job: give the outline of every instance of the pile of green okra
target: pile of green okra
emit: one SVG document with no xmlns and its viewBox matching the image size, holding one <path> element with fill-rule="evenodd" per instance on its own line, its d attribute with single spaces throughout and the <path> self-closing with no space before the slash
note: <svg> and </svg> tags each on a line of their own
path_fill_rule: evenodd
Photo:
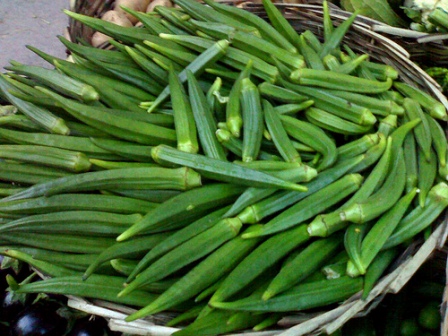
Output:
<svg viewBox="0 0 448 336">
<path fill-rule="evenodd" d="M 12 63 L 0 77 L 0 97 L 3 101 L 0 119 L 0 254 L 24 261 L 51 278 L 12 287 L 19 293 L 55 293 L 101 299 L 139 308 L 126 319 L 130 321 L 165 311 L 177 311 L 177 316 L 167 324 L 185 326 L 174 335 L 218 334 L 252 328 L 258 331 L 276 324 L 283 316 L 314 308 L 327 309 L 362 290 L 364 296 L 410 242 L 427 237 L 448 203 L 447 142 L 444 129 L 448 116 L 444 106 L 425 92 L 400 81 L 397 69 L 374 61 L 366 54 L 356 53 L 342 42 L 357 14 L 335 27 L 324 2 L 323 37 L 316 36 L 310 31 L 296 31 L 269 0 L 263 2 L 269 21 L 245 10 L 208 0 L 204 4 L 191 0 L 175 0 L 176 8 L 158 7 L 152 15 L 130 11 L 142 22 L 142 27 L 124 27 L 67 11 L 68 16 L 112 37 L 112 49 L 104 50 L 59 38 L 71 53 L 71 61 L 56 58 L 33 47 L 28 47 L 51 64 L 49 68 Z"/>
</svg>

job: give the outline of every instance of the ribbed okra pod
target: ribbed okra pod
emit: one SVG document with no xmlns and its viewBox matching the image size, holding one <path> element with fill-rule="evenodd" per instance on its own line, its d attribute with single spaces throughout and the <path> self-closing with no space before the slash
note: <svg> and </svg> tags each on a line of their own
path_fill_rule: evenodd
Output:
<svg viewBox="0 0 448 336">
<path fill-rule="evenodd" d="M 182 165 L 192 168 L 196 170 L 205 177 L 214 180 L 242 184 L 240 185 L 287 189 L 299 191 L 306 191 L 306 187 L 274 177 L 274 176 L 238 165 L 232 163 L 206 157 L 202 155 L 182 152 L 168 146 L 161 145 L 153 148 L 152 153 L 153 159 L 161 164 Z"/>
<path fill-rule="evenodd" d="M 91 165 L 87 157 L 84 153 L 71 151 L 63 149 L 44 146 L 28 145 L 0 145 L 0 159 L 13 160 L 24 162 L 28 162 L 62 169 L 74 172 L 85 172 L 90 169 Z"/>
<path fill-rule="evenodd" d="M 275 235 L 262 243 L 240 262 L 226 278 L 221 285 L 210 299 L 209 303 L 213 305 L 214 302 L 220 302 L 230 297 L 248 285 L 259 275 L 277 263 L 291 251 L 305 243 L 309 240 L 309 236 L 306 231 L 306 226 L 302 225 Z"/>
<path fill-rule="evenodd" d="M 155 208 L 158 204 L 132 198 L 113 195 L 97 194 L 91 194 L 71 193 L 69 194 L 63 194 L 46 197 L 40 197 L 0 203 L 0 212 L 4 213 L 19 214 L 31 214 L 48 213 L 56 211 L 99 211 L 128 214 L 137 213 L 145 213 Z"/>
<path fill-rule="evenodd" d="M 405 187 L 405 174 L 403 174 L 405 167 L 403 152 L 400 150 L 395 158 L 393 158 L 392 165 L 387 177 L 382 186 L 374 193 L 366 199 L 359 203 L 355 203 L 344 209 L 340 214 L 342 220 L 357 223 L 363 223 L 377 217 L 394 205 L 400 197 Z"/>
<path fill-rule="evenodd" d="M 285 161 L 290 162 L 301 162 L 301 158 L 299 153 L 291 141 L 282 123 L 280 116 L 273 107 L 268 101 L 264 100 L 263 103 L 264 117 L 267 128 L 278 151 Z"/>
<path fill-rule="evenodd" d="M 249 78 L 252 71 L 253 62 L 250 60 L 247 64 L 245 68 L 239 74 L 237 78 L 233 84 L 231 89 L 229 93 L 228 101 L 226 105 L 226 124 L 230 132 L 236 137 L 240 137 L 241 130 L 243 125 L 243 119 L 241 109 L 241 92 L 242 80 L 245 78 Z"/>
<path fill-rule="evenodd" d="M 448 206 L 448 185 L 442 181 L 432 187 L 426 199 L 425 207 L 421 207 L 419 206 L 414 209 L 401 220 L 392 234 L 388 239 L 383 246 L 383 250 L 400 244 L 422 231 L 432 223 L 442 212 Z"/>
<path fill-rule="evenodd" d="M 170 308 L 193 297 L 204 289 L 211 285 L 231 270 L 258 244 L 258 240 L 254 239 L 252 240 L 242 239 L 241 236 L 237 236 L 220 247 L 209 255 L 190 271 L 164 292 L 153 302 L 139 311 L 129 316 L 129 320 L 153 314 Z M 254 228 L 250 227 L 245 231 L 250 231 Z"/>
<path fill-rule="evenodd" d="M 192 112 L 195 122 L 201 147 L 206 156 L 222 160 L 226 160 L 226 155 L 223 149 L 215 135 L 216 129 L 216 125 L 212 110 L 210 108 L 207 103 L 206 98 L 196 79 L 190 71 L 187 72 L 189 98 Z"/>
<path fill-rule="evenodd" d="M 152 262 L 166 253 L 213 226 L 220 220 L 225 217 L 222 215 L 228 210 L 229 206 L 225 206 L 209 213 L 192 222 L 184 227 L 176 231 L 168 238 L 163 240 L 142 257 L 137 265 L 127 279 L 128 284 L 131 281 Z"/>
<path fill-rule="evenodd" d="M 170 236 L 172 232 L 164 232 L 155 234 L 147 235 L 140 237 L 136 237 L 125 242 L 118 242 L 106 248 L 96 256 L 94 260 L 89 263 L 88 267 L 84 268 L 83 280 L 87 278 L 92 274 L 105 262 L 118 258 L 135 258 L 142 257 L 149 250 Z"/>
<path fill-rule="evenodd" d="M 5 98 L 31 120 L 41 127 L 42 127 L 52 133 L 64 135 L 68 135 L 70 132 L 70 130 L 63 119 L 55 115 L 48 110 L 31 103 L 25 101 L 16 97 L 12 94 L 14 91 L 14 87 L 5 79 L 5 75 L 0 75 L 0 95 L 4 96 Z"/>
<path fill-rule="evenodd" d="M 313 86 L 331 89 L 342 90 L 358 93 L 375 94 L 384 92 L 390 89 L 392 85 L 392 80 L 389 78 L 384 81 L 369 80 L 351 75 L 324 70 L 318 70 L 314 69 L 302 68 L 291 73 L 290 79 L 298 84 L 306 86 Z"/>
<path fill-rule="evenodd" d="M 359 291 L 363 288 L 363 281 L 362 277 L 352 278 L 345 276 L 336 279 L 316 281 L 308 283 L 300 284 L 279 295 L 268 300 L 263 300 L 260 298 L 246 298 L 231 302 L 222 302 L 212 301 L 210 304 L 214 307 L 222 309 L 226 309 L 240 311 L 265 312 L 277 312 L 298 311 L 322 306 L 343 301 Z"/>
<path fill-rule="evenodd" d="M 19 74 L 25 75 L 42 83 L 42 84 L 50 87 L 57 91 L 88 103 L 99 100 L 99 94 L 93 87 L 54 70 L 47 69 L 42 67 L 22 64 L 14 62 L 12 66 L 5 67 L 6 69 Z"/>
<path fill-rule="evenodd" d="M 367 269 L 380 251 L 383 245 L 392 233 L 408 209 L 417 193 L 417 189 L 415 188 L 400 199 L 392 208 L 385 213 L 375 222 L 362 241 L 361 248 L 361 260 L 360 258 L 361 265 L 355 266 L 350 260 L 347 265 L 347 274 L 352 277 L 361 274 L 365 274 Z"/>
<path fill-rule="evenodd" d="M 201 73 L 212 64 L 216 62 L 219 59 L 224 56 L 228 47 L 229 43 L 227 40 L 220 40 L 205 50 L 192 62 L 187 66 L 178 74 L 179 80 L 181 83 L 185 83 L 187 79 L 186 75 L 186 71 L 190 70 L 193 74 L 198 75 Z M 149 112 L 155 111 L 160 105 L 166 101 L 170 94 L 170 87 L 166 86 L 163 90 L 157 97 L 149 106 L 148 111 Z"/>
<path fill-rule="evenodd" d="M 151 293 L 142 290 L 138 290 L 125 297 L 117 297 L 117 293 L 122 289 L 122 285 L 124 278 L 115 276 L 99 275 L 92 275 L 88 280 L 83 280 L 77 275 L 72 276 L 66 276 L 34 282 L 19 287 L 18 292 L 25 293 L 47 293 L 82 296 L 99 299 L 126 305 L 130 305 L 139 307 L 143 307 L 154 300 L 158 295 Z"/>
<path fill-rule="evenodd" d="M 243 121 L 243 135 L 242 161 L 245 162 L 256 160 L 261 147 L 261 143 L 263 135 L 264 123 L 264 112 L 262 107 L 260 94 L 256 85 L 248 78 L 241 79 L 241 110 Z"/>
<path fill-rule="evenodd" d="M 177 149 L 190 153 L 196 153 L 199 151 L 199 147 L 197 135 L 197 128 L 190 101 L 185 89 L 177 74 L 174 69 L 170 69 L 169 76 L 169 89 L 173 111 L 177 143 Z"/>
<path fill-rule="evenodd" d="M 297 284 L 322 267 L 325 262 L 342 246 L 342 235 L 337 234 L 328 238 L 315 240 L 299 252 L 297 256 L 283 266 L 277 275 L 275 276 L 262 296 L 262 300 L 267 300 L 287 290 Z"/>
<path fill-rule="evenodd" d="M 269 235 L 289 228 L 304 222 L 314 216 L 333 206 L 358 189 L 362 183 L 363 177 L 359 174 L 350 174 L 343 177 L 329 185 L 317 191 L 286 209 L 266 223 L 260 230 L 251 232 L 250 234 L 244 235 L 245 238 L 256 237 L 262 235 Z"/>
<path fill-rule="evenodd" d="M 229 240 L 237 236 L 242 226 L 241 222 L 237 219 L 224 219 L 219 221 L 213 226 L 170 251 L 152 264 L 144 270 L 119 293 L 119 296 L 125 296 L 145 284 L 157 281 L 166 277 L 185 266 L 207 255 Z"/>
<path fill-rule="evenodd" d="M 201 178 L 197 173 L 190 169 L 184 167 L 175 169 L 154 167 L 144 167 L 142 168 L 128 168 L 98 171 L 94 171 L 72 175 L 55 179 L 32 186 L 23 191 L 3 200 L 3 201 L 46 196 L 69 192 L 99 190 L 120 188 L 129 189 L 165 189 L 184 190 L 196 187 L 201 185 Z"/>
<path fill-rule="evenodd" d="M 286 115 L 282 115 L 281 119 L 285 128 L 287 133 L 292 137 L 305 144 L 315 149 L 322 154 L 322 158 L 317 166 L 317 170 L 323 170 L 333 165 L 337 158 L 337 152 L 335 143 L 322 129 L 308 122 L 297 119 Z"/>
<path fill-rule="evenodd" d="M 110 213 L 99 211 L 81 211 L 59 211 L 50 213 L 31 215 L 15 220 L 9 222 L 0 227 L 0 232 L 21 232 L 57 234 L 68 234 L 84 236 L 85 235 L 107 237 L 114 237 L 122 232 L 141 219 L 142 215 L 138 214 L 122 214 Z"/>
<path fill-rule="evenodd" d="M 237 217 L 241 219 L 243 223 L 256 223 L 268 216 L 278 212 L 316 192 L 340 178 L 348 172 L 351 169 L 362 161 L 363 157 L 355 157 L 339 164 L 318 174 L 318 176 L 307 184 L 308 192 L 299 193 L 292 191 L 283 191 L 277 192 L 271 196 L 244 209 Z"/>
</svg>

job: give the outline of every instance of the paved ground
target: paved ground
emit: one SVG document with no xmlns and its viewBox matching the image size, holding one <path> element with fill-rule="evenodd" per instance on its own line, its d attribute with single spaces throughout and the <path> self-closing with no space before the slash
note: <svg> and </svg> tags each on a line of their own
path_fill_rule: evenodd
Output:
<svg viewBox="0 0 448 336">
<path fill-rule="evenodd" d="M 27 64 L 47 65 L 47 64 L 24 46 L 31 45 L 53 55 L 60 57 L 65 57 L 65 50 L 63 46 L 56 37 L 58 35 L 63 35 L 68 23 L 68 18 L 61 10 L 65 8 L 69 8 L 69 0 L 0 0 L 0 72 L 4 72 L 4 66 L 8 65 L 11 59 Z"/>
</svg>

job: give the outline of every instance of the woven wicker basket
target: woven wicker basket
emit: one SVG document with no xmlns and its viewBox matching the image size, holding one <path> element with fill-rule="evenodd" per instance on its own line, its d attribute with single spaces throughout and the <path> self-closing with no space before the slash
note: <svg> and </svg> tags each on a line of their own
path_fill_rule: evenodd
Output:
<svg viewBox="0 0 448 336">
<path fill-rule="evenodd" d="M 425 242 L 415 242 L 401 255 L 385 276 L 380 279 L 366 300 L 361 300 L 359 293 L 334 309 L 318 312 L 298 314 L 284 317 L 279 323 L 277 329 L 260 332 L 248 332 L 232 335 L 257 336 L 279 335 L 283 336 L 318 335 L 322 333 L 331 334 L 352 318 L 366 314 L 377 305 L 381 298 L 388 293 L 397 293 L 408 281 L 425 261 L 437 253 L 439 259 L 446 260 L 446 251 L 441 252 L 448 236 L 448 219 L 445 215 L 438 219 L 435 231 Z M 353 50 L 370 54 L 373 59 L 394 66 L 399 72 L 402 81 L 419 86 L 436 97 L 448 108 L 448 101 L 441 92 L 438 84 L 411 60 L 411 52 L 403 46 L 405 39 L 400 40 L 397 30 L 393 38 L 388 38 L 378 32 L 383 31 L 392 32 L 391 27 L 365 17 L 360 16 L 356 20 L 349 32 L 344 39 L 344 43 L 349 45 Z M 178 329 L 165 327 L 162 325 L 173 316 L 160 314 L 129 323 L 124 322 L 124 318 L 135 310 L 131 308 L 97 300 L 88 300 L 76 297 L 69 297 L 69 306 L 86 312 L 104 317 L 109 320 L 110 329 L 134 335 L 166 336 Z M 297 31 L 311 30 L 318 36 L 322 36 L 322 7 L 318 4 L 309 1 L 305 4 L 297 3 L 278 3 L 279 7 Z M 74 2 L 72 10 L 89 16 L 100 17 L 106 11 L 113 8 L 114 0 L 79 0 Z M 93 31 L 70 19 L 68 30 L 68 35 L 72 41 L 83 40 L 89 42 Z M 224 1 L 237 5 L 262 17 L 266 16 L 262 6 L 255 2 L 230 1 Z M 332 21 L 338 24 L 352 14 L 331 6 Z M 442 311 L 444 318 L 441 335 L 448 336 L 448 321 L 446 311 Z M 441 306 L 445 309 L 448 296 L 446 292 Z M 410 39 L 416 44 L 415 36 Z"/>
</svg>

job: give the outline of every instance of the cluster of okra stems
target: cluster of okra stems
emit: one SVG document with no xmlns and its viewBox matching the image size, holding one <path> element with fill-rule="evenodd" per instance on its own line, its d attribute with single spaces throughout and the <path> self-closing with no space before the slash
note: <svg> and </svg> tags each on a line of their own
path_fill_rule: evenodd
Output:
<svg viewBox="0 0 448 336">
<path fill-rule="evenodd" d="M 0 115 L 0 194 L 0 253 L 24 261 L 50 278 L 12 287 L 20 293 L 45 292 L 101 299 L 139 308 L 126 318 L 128 322 L 167 310 L 179 312 L 168 324 L 187 326 L 174 335 L 217 334 L 251 328 L 261 330 L 274 324 L 285 315 L 340 303 L 361 290 L 365 298 L 381 275 L 409 242 L 426 237 L 448 203 L 447 143 L 443 125 L 448 119 L 445 107 L 425 91 L 400 81 L 398 70 L 353 52 L 342 40 L 357 14 L 334 27 L 325 2 L 322 38 L 308 31 L 297 32 L 269 0 L 262 0 L 269 21 L 242 9 L 209 0 L 202 4 L 192 0 L 174 0 L 179 8 L 156 7 L 155 13 L 147 14 L 129 11 L 142 22 L 142 27 L 123 27 L 69 11 L 68 16 L 110 36 L 113 49 L 104 50 L 59 38 L 71 53 L 71 61 L 56 58 L 33 47 L 29 47 L 55 68 L 31 66 L 12 61 L 0 78 L 0 98 L 5 102 Z"/>
</svg>

